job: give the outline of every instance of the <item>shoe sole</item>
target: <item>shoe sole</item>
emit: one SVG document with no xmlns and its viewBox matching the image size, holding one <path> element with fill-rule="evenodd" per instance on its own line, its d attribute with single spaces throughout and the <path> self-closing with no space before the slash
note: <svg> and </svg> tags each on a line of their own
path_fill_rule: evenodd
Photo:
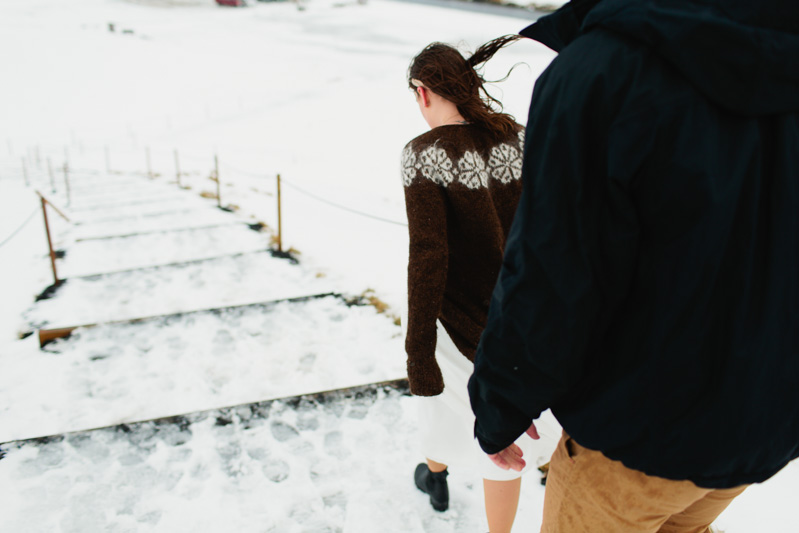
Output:
<svg viewBox="0 0 799 533">
<path fill-rule="evenodd" d="M 434 501 L 431 497 L 430 502 L 430 503 L 434 510 L 441 512 L 448 510 L 448 502 L 446 502 L 442 503 Z"/>
</svg>

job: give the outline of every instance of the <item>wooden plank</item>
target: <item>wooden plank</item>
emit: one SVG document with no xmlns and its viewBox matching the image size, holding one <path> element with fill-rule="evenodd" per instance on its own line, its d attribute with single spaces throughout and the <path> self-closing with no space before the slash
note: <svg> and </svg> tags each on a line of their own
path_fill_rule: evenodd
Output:
<svg viewBox="0 0 799 533">
<path fill-rule="evenodd" d="M 329 292 L 323 293 L 289 298 L 221 307 L 190 310 L 158 315 L 139 317 L 121 320 L 77 325 L 51 329 L 45 329 L 39 330 L 40 348 L 56 339 L 68 337 L 76 328 L 88 328 L 106 325 L 111 325 L 134 324 L 150 320 L 167 318 L 190 314 L 205 313 L 252 307 L 272 305 L 284 302 L 294 303 L 329 297 L 335 297 L 341 299 L 348 305 L 353 305 L 358 303 L 344 297 L 339 293 Z"/>
<path fill-rule="evenodd" d="M 410 395 L 407 377 L 392 380 L 323 391 L 306 393 L 298 395 L 214 408 L 210 409 L 155 418 L 132 421 L 106 426 L 96 427 L 56 434 L 4 442 L 0 443 L 4 446 L 11 444 L 21 446 L 26 443 L 43 444 L 50 442 L 63 440 L 66 436 L 104 430 L 112 430 L 123 433 L 130 433 L 136 426 L 153 423 L 157 426 L 172 424 L 190 424 L 214 415 L 217 419 L 217 425 L 226 425 L 232 422 L 231 417 L 239 409 L 248 409 L 254 413 L 268 413 L 272 405 L 276 403 L 282 403 L 295 407 L 307 402 L 318 404 L 327 404 L 335 402 L 368 397 L 374 397 L 381 391 L 392 392 L 402 395 Z"/>
<path fill-rule="evenodd" d="M 40 347 L 42 347 L 48 343 L 60 338 L 65 338 L 69 336 L 78 326 L 73 327 L 57 328 L 56 329 L 42 330 L 39 331 L 39 337 Z M 85 327 L 84 325 L 79 327 Z"/>
</svg>

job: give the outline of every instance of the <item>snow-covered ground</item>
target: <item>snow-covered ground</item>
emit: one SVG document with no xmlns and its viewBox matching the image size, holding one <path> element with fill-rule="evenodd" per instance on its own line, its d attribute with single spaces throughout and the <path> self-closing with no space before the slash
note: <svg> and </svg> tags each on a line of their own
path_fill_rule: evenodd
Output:
<svg viewBox="0 0 799 533">
<path fill-rule="evenodd" d="M 70 223 L 54 224 L 55 243 L 64 256 L 56 261 L 60 278 L 66 281 L 22 313 L 24 332 L 85 326 L 39 350 L 39 335 L 9 344 L 5 356 L 15 364 L 9 366 L 0 386 L 0 442 L 43 436 L 323 390 L 400 378 L 404 371 L 401 330 L 390 316 L 381 313 L 358 294 L 340 294 L 335 283 L 290 257 L 274 256 L 269 233 L 252 228 L 240 213 L 223 211 L 193 192 L 139 176 L 112 179 L 108 175 L 92 197 L 74 197 L 88 178 L 76 171 L 71 199 L 55 193 L 59 211 L 47 208 L 52 218 L 63 213 Z M 152 209 L 179 214 L 179 223 L 173 225 L 167 215 L 151 213 Z M 136 195 L 128 192 L 138 183 Z"/>
<path fill-rule="evenodd" d="M 57 262 L 60 277 L 67 279 L 54 298 L 43 300 L 23 314 L 26 330 L 98 323 L 217 307 L 271 301 L 333 291 L 335 286 L 315 273 L 284 260 L 275 260 L 268 252 L 271 237 L 268 233 L 251 229 L 242 217 L 216 209 L 205 200 L 186 191 L 171 190 L 166 184 L 149 182 L 135 175 L 124 183 L 141 187 L 135 196 L 124 189 L 115 197 L 108 194 L 72 203 L 67 210 L 73 225 L 58 233 L 58 242 L 67 255 Z M 138 195 L 142 191 L 150 191 L 150 196 Z"/>
<path fill-rule="evenodd" d="M 411 473 L 417 461 L 413 400 L 393 388 L 368 388 L 319 400 L 269 400 L 403 377 L 402 335 L 394 321 L 404 303 L 407 232 L 397 161 L 403 144 L 426 129 L 404 80 L 410 58 L 432 40 L 462 43 L 464 50 L 527 25 L 522 18 L 386 0 L 266 2 L 244 9 L 220 9 L 207 0 L 0 0 L 0 67 L 5 74 L 0 90 L 0 438 L 0 485 L 4 486 L 0 531 L 253 531 L 440 532 L 485 531 L 480 483 L 469 470 L 452 470 L 452 510 L 436 514 L 412 484 Z M 764 485 L 750 488 L 717 522 L 725 532 L 799 531 L 789 500 L 799 484 L 799 468 L 794 464 Z M 488 78 L 501 78 L 515 63 L 524 62 L 495 92 L 521 122 L 525 118 L 533 81 L 554 55 L 536 43 L 520 42 L 501 52 L 487 67 Z M 32 302 L 53 281 L 36 189 L 70 218 L 48 211 L 55 247 L 67 253 L 56 265 L 67 282 L 49 299 Z M 534 472 L 524 484 L 516 531 L 537 531 L 543 494 Z M 18 340 L 20 331 L 99 323 L 40 349 L 36 335 Z M 277 174 L 281 176 L 283 244 L 300 263 L 271 256 L 277 230 Z M 387 312 L 350 302 L 365 292 L 388 304 Z M 218 158 L 222 211 L 216 208 L 215 154 Z M 135 317 L 156 317 L 132 323 L 114 322 Z M 69 194 L 62 170 L 69 163 Z M 332 292 L 344 295 L 292 300 Z M 135 423 L 159 417 L 177 417 L 164 421 Z M 20 440 L 66 433 L 53 439 Z"/>
<path fill-rule="evenodd" d="M 354 291 L 369 287 L 395 309 L 404 303 L 407 238 L 404 204 L 398 175 L 399 153 L 406 142 L 426 129 L 404 77 L 411 56 L 433 40 L 452 42 L 471 50 L 488 39 L 517 31 L 531 21 L 381 0 L 363 6 L 354 1 L 313 0 L 300 12 L 292 2 L 259 3 L 248 9 L 226 9 L 208 6 L 162 8 L 116 0 L 79 0 L 66 4 L 52 0 L 1 1 L 0 46 L 15 53 L 3 55 L 3 70 L 14 75 L 0 87 L 0 149 L 6 167 L 20 169 L 24 157 L 30 172 L 38 169 L 47 184 L 47 158 L 59 169 L 66 157 L 76 169 L 147 172 L 148 148 L 151 168 L 163 181 L 176 179 L 175 149 L 178 154 L 183 183 L 196 192 L 215 192 L 215 184 L 209 180 L 218 154 L 223 204 L 233 204 L 277 230 L 276 175 L 282 178 L 282 220 L 284 244 L 301 252 L 304 263 L 335 278 Z M 554 55 L 535 43 L 520 42 L 499 54 L 486 68 L 489 79 L 499 79 L 516 63 L 524 62 L 495 92 L 519 120 L 525 120 L 533 80 Z M 323 202 L 316 198 L 399 224 L 368 218 Z M 56 186 L 63 193 L 63 181 L 57 171 Z"/>
<path fill-rule="evenodd" d="M 396 326 L 369 306 L 350 306 L 335 296 L 314 299 L 183 314 L 125 324 L 112 324 L 78 330 L 67 340 L 54 341 L 38 352 L 38 337 L 21 343 L 20 351 L 3 354 L 15 362 L 4 370 L 1 413 L 0 442 L 186 413 L 195 411 L 399 378 L 404 369 L 401 338 Z"/>
<path fill-rule="evenodd" d="M 162 531 L 167 532 L 305 532 L 314 533 L 390 531 L 411 533 L 486 531 L 485 520 L 481 520 L 482 484 L 468 471 L 454 469 L 449 478 L 452 506 L 446 513 L 436 513 L 410 480 L 410 469 L 419 459 L 408 442 L 416 430 L 411 399 L 389 388 L 355 390 L 346 395 L 313 396 L 290 402 L 278 401 L 201 413 L 166 421 L 147 422 L 12 446 L 0 467 L 0 481 L 13 489 L 4 493 L 0 527 L 3 531 L 38 532 Z M 543 489 L 531 475 L 519 512 L 520 532 L 539 522 Z"/>
</svg>

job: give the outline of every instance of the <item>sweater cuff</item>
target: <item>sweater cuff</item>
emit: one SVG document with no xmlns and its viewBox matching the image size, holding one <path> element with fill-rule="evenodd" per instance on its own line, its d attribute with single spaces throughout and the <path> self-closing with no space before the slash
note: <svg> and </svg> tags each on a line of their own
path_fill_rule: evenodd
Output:
<svg viewBox="0 0 799 533">
<path fill-rule="evenodd" d="M 414 358 L 414 360 L 408 359 L 407 364 L 407 370 L 411 394 L 418 396 L 436 396 L 441 394 L 444 389 L 444 384 L 442 374 L 434 356 L 428 358 Z"/>
</svg>

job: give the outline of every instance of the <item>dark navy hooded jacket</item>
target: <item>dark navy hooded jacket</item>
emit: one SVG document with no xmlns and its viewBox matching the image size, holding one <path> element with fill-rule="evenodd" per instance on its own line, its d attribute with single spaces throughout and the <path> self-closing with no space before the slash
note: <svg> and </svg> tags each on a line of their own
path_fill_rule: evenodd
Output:
<svg viewBox="0 0 799 533">
<path fill-rule="evenodd" d="M 672 479 L 688 479 L 703 487 L 718 488 L 763 481 L 799 455 L 799 1 L 784 0 L 576 0 L 522 32 L 560 52 L 536 83 L 527 126 L 522 196 L 509 238 L 469 387 L 476 418 L 475 432 L 484 450 L 492 454 L 509 445 L 548 407 L 575 441 L 645 473 Z"/>
</svg>

